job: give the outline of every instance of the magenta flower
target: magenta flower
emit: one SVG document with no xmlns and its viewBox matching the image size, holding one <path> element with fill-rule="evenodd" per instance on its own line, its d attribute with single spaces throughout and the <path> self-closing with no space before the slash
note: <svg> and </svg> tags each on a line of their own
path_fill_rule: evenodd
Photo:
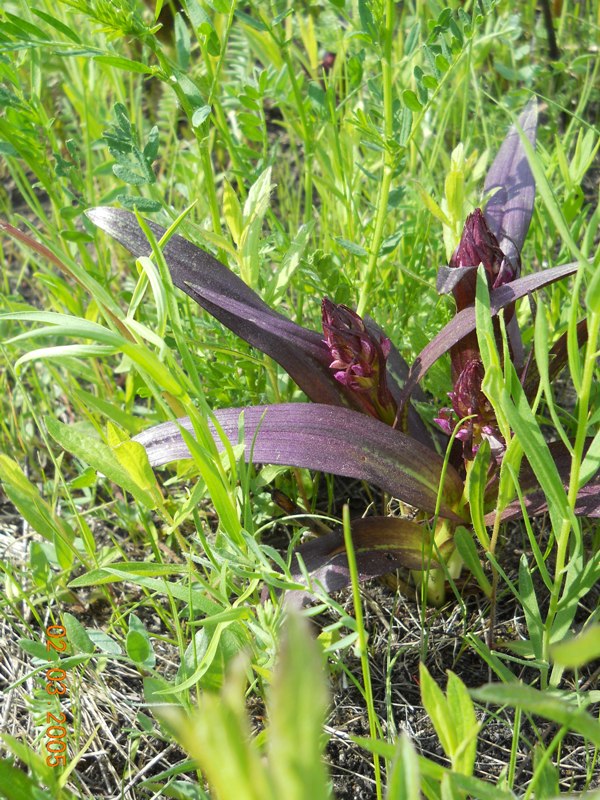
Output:
<svg viewBox="0 0 600 800">
<path fill-rule="evenodd" d="M 391 425 L 395 420 L 397 407 L 387 385 L 386 374 L 386 362 L 391 346 L 390 341 L 387 337 L 374 335 L 369 332 L 360 316 L 343 304 L 337 304 L 324 297 L 322 304 L 322 324 L 325 337 L 324 341 L 328 348 L 333 359 L 330 365 L 336 380 L 354 393 L 357 404 L 366 413 Z"/>
</svg>

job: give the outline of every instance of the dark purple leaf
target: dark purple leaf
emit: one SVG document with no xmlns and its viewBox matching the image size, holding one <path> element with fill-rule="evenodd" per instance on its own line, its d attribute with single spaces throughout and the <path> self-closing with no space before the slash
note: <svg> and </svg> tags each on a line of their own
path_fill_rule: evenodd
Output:
<svg viewBox="0 0 600 800">
<path fill-rule="evenodd" d="M 242 411 L 246 441 L 246 458 L 256 462 L 301 467 L 368 481 L 410 504 L 428 513 L 434 513 L 443 460 L 438 454 L 411 438 L 377 420 L 352 410 L 317 404 L 284 404 L 246 408 L 221 409 L 214 413 L 217 421 L 232 444 L 237 444 L 240 419 Z M 177 425 L 193 430 L 189 417 L 176 422 L 167 422 L 140 433 L 134 438 L 145 447 L 152 465 L 156 466 L 191 456 Z M 451 507 L 462 494 L 463 483 L 455 469 L 448 467 L 440 512 L 445 517 L 459 519 Z M 214 441 L 221 447 L 220 438 L 213 429 Z"/>
<path fill-rule="evenodd" d="M 444 265 L 439 267 L 436 280 L 436 289 L 438 294 L 442 295 L 451 293 L 465 276 L 471 273 L 476 273 L 478 265 L 454 267 Z"/>
<path fill-rule="evenodd" d="M 518 130 L 512 125 L 486 177 L 484 188 L 486 195 L 497 189 L 487 204 L 484 213 L 487 222 L 505 255 L 514 263 L 518 263 L 525 238 L 532 217 L 535 194 L 535 182 Z M 535 147 L 537 126 L 537 99 L 532 98 L 518 119 L 519 124 L 533 147 Z"/>
<path fill-rule="evenodd" d="M 574 511 L 576 516 L 595 518 L 600 518 L 600 476 L 597 476 L 581 489 L 577 498 Z M 524 496 L 524 504 L 529 518 L 545 514 L 548 510 L 547 500 L 542 490 Z M 520 519 L 523 515 L 520 503 L 518 499 L 510 503 L 501 514 L 501 522 Z M 493 525 L 495 518 L 495 512 L 491 512 L 484 517 L 485 525 Z"/>
<path fill-rule="evenodd" d="M 270 356 L 282 366 L 312 401 L 336 405 L 352 405 L 352 400 L 342 385 L 336 382 L 329 367 L 330 357 L 321 335 L 297 325 L 272 309 L 236 275 L 212 256 L 178 235 L 172 235 L 163 252 L 175 286 L 183 290 L 206 310 L 248 343 Z M 106 207 L 96 207 L 85 212 L 91 221 L 122 244 L 136 257 L 148 256 L 152 249 L 132 212 Z M 164 235 L 165 229 L 151 222 L 146 222 L 157 240 Z"/>
<path fill-rule="evenodd" d="M 428 568 L 434 569 L 439 568 L 439 563 L 430 557 L 430 546 L 427 532 L 424 526 L 409 520 L 395 517 L 368 517 L 353 520 L 351 524 L 352 539 L 355 552 L 359 577 L 361 581 L 391 573 L 400 568 L 422 570 Z M 314 585 L 320 584 L 329 594 L 348 586 L 351 580 L 342 530 L 334 532 L 314 539 L 303 545 L 297 550 Z M 307 591 L 287 593 L 286 604 L 296 606 L 303 606 L 311 595 Z M 303 572 L 296 562 L 292 567 L 292 577 L 299 582 L 303 579 Z"/>
<path fill-rule="evenodd" d="M 409 399 L 414 389 L 430 367 L 453 346 L 476 329 L 475 307 L 468 307 L 459 312 L 425 347 L 412 365 L 402 393 L 402 405 Z M 573 262 L 519 278 L 490 292 L 490 305 L 492 317 L 497 315 L 500 310 L 528 294 L 576 272 L 578 264 Z"/>
<path fill-rule="evenodd" d="M 525 457 L 519 476 L 519 485 L 524 496 L 525 505 L 530 517 L 546 513 L 548 508 L 545 496 L 540 487 L 536 475 L 527 460 L 527 453 Z M 585 516 L 596 517 L 600 516 L 600 471 L 580 490 L 574 513 L 579 516 Z M 549 451 L 558 473 L 567 491 L 572 462 L 571 454 L 561 440 L 548 443 Z M 502 522 L 520 518 L 522 514 L 518 498 L 507 506 L 501 516 Z M 493 524 L 495 513 L 491 512 L 485 516 L 485 524 Z M 583 456 L 585 456 L 592 442 L 592 438 L 588 437 L 584 444 Z"/>
</svg>

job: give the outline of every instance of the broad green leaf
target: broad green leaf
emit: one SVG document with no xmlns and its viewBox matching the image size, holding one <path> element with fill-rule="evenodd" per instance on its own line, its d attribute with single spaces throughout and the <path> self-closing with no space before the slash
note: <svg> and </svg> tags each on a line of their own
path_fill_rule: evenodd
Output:
<svg viewBox="0 0 600 800">
<path fill-rule="evenodd" d="M 61 616 L 62 621 L 66 629 L 68 641 L 72 648 L 74 653 L 93 653 L 95 649 L 95 645 L 88 635 L 85 629 L 78 619 L 68 612 L 64 612 Z"/>
<path fill-rule="evenodd" d="M 352 254 L 363 258 L 368 256 L 368 251 L 363 247 L 342 237 L 336 237 L 336 241 L 339 245 Z"/>
<path fill-rule="evenodd" d="M 117 656 L 122 654 L 122 648 L 114 639 L 105 632 L 100 630 L 88 629 L 86 632 L 91 642 L 99 651 L 108 655 L 112 655 Z"/>
<path fill-rule="evenodd" d="M 57 786 L 50 789 L 45 789 L 40 786 L 40 781 L 29 776 L 24 770 L 13 765 L 9 759 L 0 758 L 0 795 L 8 800 L 52 800 L 57 796 L 55 793 Z M 73 798 L 73 795 L 69 792 L 64 799 Z M 6 736 L 1 737 L 6 740 Z"/>
<path fill-rule="evenodd" d="M 420 663 L 420 683 L 422 703 L 433 724 L 441 744 L 447 756 L 452 759 L 459 743 L 455 722 L 451 715 L 447 700 L 442 691 L 431 676 L 425 665 Z"/>
<path fill-rule="evenodd" d="M 40 660 L 43 662 L 53 662 L 58 661 L 60 657 L 55 649 L 52 648 L 48 649 L 46 645 L 41 642 L 28 639 L 19 639 L 18 643 L 22 650 L 31 656 Z"/>
<path fill-rule="evenodd" d="M 126 645 L 127 655 L 140 667 L 147 669 L 151 669 L 155 666 L 156 658 L 148 632 L 144 624 L 134 613 L 129 615 L 129 628 L 126 639 Z"/>
<path fill-rule="evenodd" d="M 478 800 L 515 800 L 515 795 L 511 792 L 502 790 L 495 785 L 474 777 L 456 773 L 425 757 L 419 755 L 418 760 L 421 777 L 421 789 L 425 784 L 425 778 L 440 783 L 447 776 L 453 790 L 460 792 Z M 352 740 L 371 753 L 375 753 L 391 762 L 395 757 L 397 745 L 386 741 L 369 739 L 352 736 Z M 427 796 L 436 798 L 441 797 L 437 785 L 435 793 Z M 395 797 L 391 796 L 386 800 L 395 800 Z"/>
<path fill-rule="evenodd" d="M 156 508 L 156 497 L 144 486 L 140 486 L 137 482 L 137 476 L 131 475 L 128 471 L 120 462 L 114 451 L 100 440 L 89 435 L 82 433 L 73 427 L 62 423 L 51 417 L 46 417 L 46 424 L 48 431 L 61 447 L 86 462 L 129 493 L 137 500 L 149 509 Z"/>
<path fill-rule="evenodd" d="M 558 643 L 551 646 L 551 654 L 553 661 L 567 668 L 572 669 L 581 667 L 595 660 L 600 659 L 600 625 L 596 624 L 592 624 L 581 633 L 576 636 L 568 638 Z"/>
<path fill-rule="evenodd" d="M 414 91 L 410 90 L 404 90 L 402 94 L 402 99 L 406 107 L 411 111 L 416 113 L 422 111 L 422 105 Z"/>
<path fill-rule="evenodd" d="M 114 454 L 121 465 L 133 480 L 140 490 L 147 492 L 154 502 L 155 508 L 163 505 L 163 498 L 154 473 L 148 459 L 145 449 L 142 445 L 132 440 L 123 442 L 112 448 Z"/>
</svg>

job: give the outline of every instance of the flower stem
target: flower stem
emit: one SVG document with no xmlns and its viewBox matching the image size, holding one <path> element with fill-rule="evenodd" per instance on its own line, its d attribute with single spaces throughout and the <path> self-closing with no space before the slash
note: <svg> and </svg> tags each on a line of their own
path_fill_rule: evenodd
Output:
<svg viewBox="0 0 600 800">
<path fill-rule="evenodd" d="M 574 510 L 578 496 L 580 475 L 586 436 L 589 404 L 596 362 L 597 345 L 600 328 L 600 314 L 591 312 L 588 322 L 588 339 L 579 394 L 578 421 L 576 436 L 571 465 L 568 493 L 569 509 Z M 543 647 L 544 659 L 548 660 L 554 621 L 556 617 L 565 575 L 566 562 L 572 522 L 571 517 L 565 517 L 557 536 L 556 562 L 554 576 L 554 585 L 550 600 L 550 604 L 544 628 Z"/>
<path fill-rule="evenodd" d="M 377 206 L 373 236 L 369 248 L 369 257 L 361 285 L 357 313 L 362 316 L 365 312 L 374 278 L 383 236 L 387 213 L 388 201 L 393 173 L 394 157 L 391 147 L 393 136 L 393 94 L 392 71 L 392 53 L 395 6 L 393 0 L 386 0 L 385 7 L 385 23 L 382 64 L 383 113 L 385 145 L 383 169 L 377 202 Z"/>
<path fill-rule="evenodd" d="M 351 579 L 354 610 L 363 678 L 365 699 L 367 706 L 370 736 L 374 741 L 378 736 L 377 720 L 374 703 L 368 656 L 367 635 L 364 626 L 360 593 L 358 570 L 351 532 L 349 505 L 343 505 L 343 526 L 344 540 Z M 373 759 L 375 776 L 376 794 L 377 800 L 382 800 L 382 788 L 379 755 L 374 752 Z"/>
</svg>

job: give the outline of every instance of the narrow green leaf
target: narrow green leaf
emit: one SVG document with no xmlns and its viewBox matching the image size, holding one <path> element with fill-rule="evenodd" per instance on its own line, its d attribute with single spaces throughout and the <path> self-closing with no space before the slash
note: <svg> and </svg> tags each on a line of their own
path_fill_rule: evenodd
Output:
<svg viewBox="0 0 600 800">
<path fill-rule="evenodd" d="M 554 529 L 560 531 L 564 517 L 570 517 L 576 531 L 579 527 L 576 519 L 570 511 L 567 496 L 562 481 L 543 435 L 532 411 L 513 367 L 507 364 L 511 377 L 511 393 L 505 388 L 501 389 L 500 402 L 511 427 L 520 441 L 529 462 L 548 500 L 549 511 Z"/>
<path fill-rule="evenodd" d="M 93 58 L 95 62 L 126 71 L 142 74 L 154 75 L 157 71 L 155 67 L 150 67 L 141 62 L 126 58 L 121 56 L 105 55 L 98 55 Z"/>
<path fill-rule="evenodd" d="M 600 723 L 586 711 L 576 706 L 571 702 L 548 691 L 540 691 L 524 684 L 488 684 L 478 689 L 471 690 L 471 694 L 475 699 L 485 703 L 518 707 L 527 712 L 538 715 L 564 726 L 573 731 L 583 736 L 596 746 L 600 748 Z"/>
<path fill-rule="evenodd" d="M 523 609 L 534 655 L 537 660 L 543 660 L 543 624 L 532 578 L 526 556 L 522 554 L 519 564 L 519 599 Z"/>
<path fill-rule="evenodd" d="M 441 744 L 447 756 L 452 759 L 458 745 L 457 731 L 449 709 L 448 703 L 442 691 L 431 676 L 425 665 L 420 663 L 420 678 L 421 698 L 424 706 L 433 724 Z"/>
<path fill-rule="evenodd" d="M 149 576 L 153 577 L 157 576 L 166 577 L 172 575 L 179 575 L 190 570 L 188 566 L 141 562 L 116 562 L 109 566 L 91 570 L 70 582 L 69 587 L 74 588 L 80 588 L 88 586 L 95 586 L 122 580 L 130 580 L 134 582 L 137 577 Z"/>
<path fill-rule="evenodd" d="M 452 756 L 452 763 L 454 771 L 467 775 L 472 775 L 475 762 L 479 728 L 472 700 L 465 685 L 458 676 L 451 671 L 448 671 L 447 698 L 447 704 L 450 715 L 450 720 L 457 733 L 457 746 Z"/>
<path fill-rule="evenodd" d="M 484 499 L 491 456 L 489 441 L 484 439 L 479 448 L 468 472 L 467 482 L 466 486 L 472 525 L 482 548 L 489 549 L 490 541 L 484 520 Z"/>
<path fill-rule="evenodd" d="M 287 619 L 269 700 L 269 718 L 268 755 L 270 771 L 275 787 L 275 796 L 292 800 L 327 800 L 330 796 L 326 771 L 323 761 L 324 741 L 322 735 L 322 728 L 326 718 L 328 702 L 328 694 L 322 656 L 309 630 L 305 619 L 291 614 Z"/>
<path fill-rule="evenodd" d="M 420 782 L 419 759 L 410 739 L 404 732 L 396 744 L 396 750 L 388 780 L 386 797 L 390 800 L 421 800 Z"/>
<path fill-rule="evenodd" d="M 471 534 L 465 527 L 459 526 L 454 535 L 454 542 L 458 551 L 466 566 L 473 575 L 482 590 L 488 598 L 492 596 L 492 587 L 482 568 L 477 550 Z"/>
</svg>

